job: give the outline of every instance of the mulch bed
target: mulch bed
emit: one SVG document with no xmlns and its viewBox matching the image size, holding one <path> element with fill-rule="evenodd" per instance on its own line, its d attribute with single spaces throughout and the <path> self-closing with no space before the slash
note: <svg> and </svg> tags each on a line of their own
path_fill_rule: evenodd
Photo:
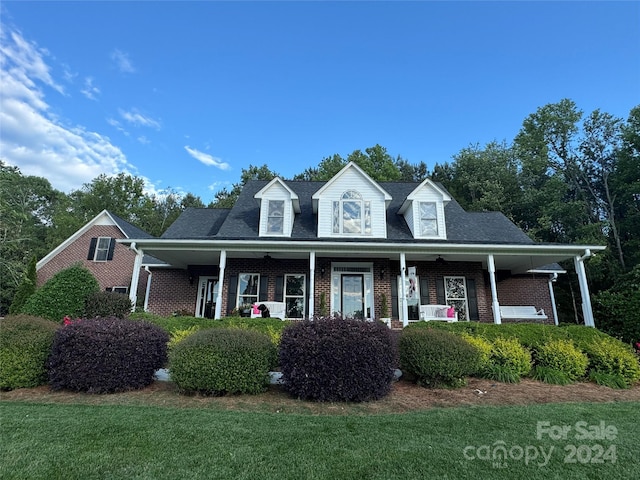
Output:
<svg viewBox="0 0 640 480">
<path fill-rule="evenodd" d="M 613 402 L 640 401 L 640 385 L 624 390 L 613 389 L 586 382 L 565 386 L 551 385 L 525 378 L 519 384 L 506 384 L 489 380 L 470 378 L 466 386 L 455 389 L 431 389 L 423 388 L 402 380 L 395 382 L 389 395 L 381 400 L 355 404 L 351 403 L 330 402 L 320 403 L 302 401 L 292 398 L 279 386 L 271 386 L 267 392 L 257 395 L 242 395 L 215 397 L 179 394 L 172 383 L 157 381 L 145 389 L 106 395 L 95 395 L 61 391 L 53 392 L 46 386 L 29 389 L 20 389 L 8 392 L 0 392 L 0 400 L 41 403 L 106 405 L 142 405 L 181 408 L 210 408 L 220 410 L 282 413 L 325 414 L 389 414 L 426 410 L 437 407 L 450 407 L 520 405 L 575 402 Z"/>
</svg>

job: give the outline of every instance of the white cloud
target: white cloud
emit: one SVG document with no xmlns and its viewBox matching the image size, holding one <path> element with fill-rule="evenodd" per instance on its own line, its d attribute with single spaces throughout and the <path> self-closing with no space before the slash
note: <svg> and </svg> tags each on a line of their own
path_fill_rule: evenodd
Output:
<svg viewBox="0 0 640 480">
<path fill-rule="evenodd" d="M 136 109 L 133 109 L 129 111 L 125 111 L 120 108 L 119 112 L 122 118 L 131 124 L 135 126 L 140 126 L 154 128 L 159 130 L 161 126 L 160 122 L 142 114 Z"/>
<path fill-rule="evenodd" d="M 0 157 L 9 164 L 19 167 L 23 174 L 46 177 L 55 188 L 67 192 L 78 188 L 103 173 L 109 175 L 134 170 L 121 150 L 110 142 L 109 138 L 80 126 L 69 125 L 64 123 L 51 113 L 49 105 L 45 98 L 44 85 L 64 95 L 64 89 L 51 77 L 49 65 L 45 62 L 46 51 L 24 39 L 18 31 L 2 24 L 0 30 L 0 105 L 0 121 L 2 128 L 0 139 Z"/>
<path fill-rule="evenodd" d="M 197 150 L 193 149 L 188 146 L 184 146 L 185 149 L 191 156 L 205 165 L 209 166 L 213 166 L 222 170 L 226 170 L 230 169 L 230 165 L 227 163 L 222 161 L 221 159 Z"/>
<path fill-rule="evenodd" d="M 125 73 L 134 73 L 135 69 L 129 57 L 129 54 L 116 49 L 111 54 L 111 58 L 115 63 L 120 72 Z"/>
<path fill-rule="evenodd" d="M 97 100 L 97 96 L 101 93 L 100 89 L 93 84 L 93 77 L 85 77 L 84 87 L 81 89 L 81 93 L 87 98 L 91 100 Z"/>
<path fill-rule="evenodd" d="M 139 136 L 137 139 L 138 142 L 145 145 L 150 143 L 150 140 L 145 136 Z"/>
</svg>

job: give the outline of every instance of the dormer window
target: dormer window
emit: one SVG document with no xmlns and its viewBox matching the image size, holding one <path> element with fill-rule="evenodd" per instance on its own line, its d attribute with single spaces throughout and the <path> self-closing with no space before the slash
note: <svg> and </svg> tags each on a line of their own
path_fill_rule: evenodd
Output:
<svg viewBox="0 0 640 480">
<path fill-rule="evenodd" d="M 420 202 L 420 228 L 421 236 L 438 236 L 438 230 L 437 207 L 436 202 Z"/>
<path fill-rule="evenodd" d="M 341 199 L 333 202 L 333 233 L 337 234 L 356 235 L 371 235 L 371 201 L 364 201 L 361 194 L 354 190 L 348 190 L 342 194 Z"/>
<path fill-rule="evenodd" d="M 267 232 L 269 234 L 283 234 L 284 224 L 284 200 L 268 200 L 268 207 Z"/>
</svg>

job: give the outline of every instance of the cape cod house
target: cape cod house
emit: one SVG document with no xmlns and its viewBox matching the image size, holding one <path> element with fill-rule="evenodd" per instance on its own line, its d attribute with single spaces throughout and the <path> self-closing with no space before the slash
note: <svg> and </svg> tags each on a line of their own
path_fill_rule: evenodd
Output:
<svg viewBox="0 0 640 480">
<path fill-rule="evenodd" d="M 573 258 L 579 280 L 585 324 L 594 326 L 584 263 L 592 253 L 606 247 L 535 243 L 500 212 L 465 212 L 442 186 L 428 179 L 420 183 L 376 182 L 354 163 L 349 163 L 328 182 L 271 180 L 247 182 L 235 205 L 229 209 L 186 209 L 159 239 L 142 233 L 127 232 L 116 240 L 116 248 L 131 249 L 134 259 L 128 269 L 130 300 L 137 302 L 138 285 L 144 284 L 144 309 L 157 314 L 187 313 L 200 317 L 220 318 L 253 303 L 278 302 L 287 318 L 303 319 L 331 313 L 373 319 L 382 318 L 383 295 L 388 302 L 390 316 L 398 327 L 433 313 L 429 305 L 453 306 L 457 319 L 499 323 L 512 319 L 557 322 L 551 281 L 562 271 L 557 262 Z M 149 255 L 161 260 L 149 265 Z"/>
</svg>

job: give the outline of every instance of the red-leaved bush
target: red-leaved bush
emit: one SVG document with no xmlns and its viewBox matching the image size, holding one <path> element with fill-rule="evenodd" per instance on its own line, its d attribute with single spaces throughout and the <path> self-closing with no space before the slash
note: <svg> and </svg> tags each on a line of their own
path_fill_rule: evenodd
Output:
<svg viewBox="0 0 640 480">
<path fill-rule="evenodd" d="M 106 318 L 84 319 L 80 321 L 74 321 L 56 331 L 48 363 L 49 384 L 53 390 L 63 389 L 93 393 L 110 393 L 143 388 L 152 383 L 155 371 L 167 363 L 167 344 L 169 337 L 165 331 L 151 323 L 110 317 Z"/>
<path fill-rule="evenodd" d="M 390 330 L 381 323 L 339 318 L 325 318 L 297 323 L 284 328 L 281 339 L 279 359 L 285 389 L 292 395 L 302 399 L 320 401 L 351 401 L 355 402 L 379 399 L 389 393 L 393 377 L 394 354 Z"/>
</svg>

